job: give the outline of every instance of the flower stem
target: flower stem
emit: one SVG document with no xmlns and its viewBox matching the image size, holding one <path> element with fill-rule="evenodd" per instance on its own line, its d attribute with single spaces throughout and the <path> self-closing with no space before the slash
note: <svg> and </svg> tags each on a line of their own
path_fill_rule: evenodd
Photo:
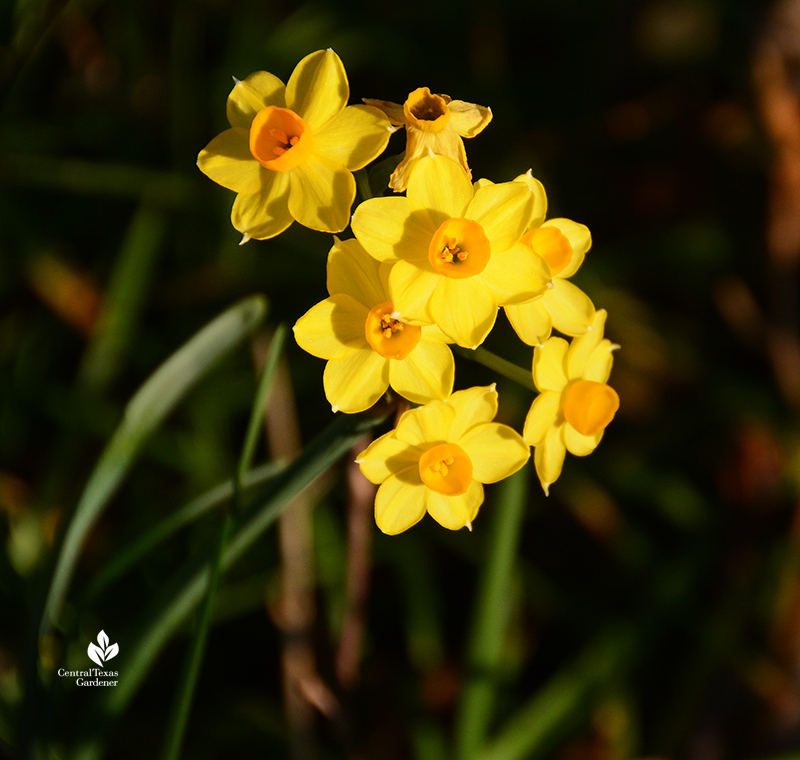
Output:
<svg viewBox="0 0 800 760">
<path fill-rule="evenodd" d="M 368 172 L 366 168 L 354 172 L 354 175 L 359 193 L 360 193 L 362 201 L 368 200 L 374 197 L 369 181 Z"/>
<path fill-rule="evenodd" d="M 474 349 L 469 349 L 454 345 L 451 348 L 457 353 L 466 358 L 481 364 L 496 371 L 505 377 L 531 390 L 537 391 L 533 382 L 532 373 L 505 359 L 481 347 Z"/>
</svg>

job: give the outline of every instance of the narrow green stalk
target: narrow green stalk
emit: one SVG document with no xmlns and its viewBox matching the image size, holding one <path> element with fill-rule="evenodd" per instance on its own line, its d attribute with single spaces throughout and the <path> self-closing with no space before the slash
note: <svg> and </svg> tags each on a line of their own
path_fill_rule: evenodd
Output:
<svg viewBox="0 0 800 760">
<path fill-rule="evenodd" d="M 247 431 L 233 482 L 232 498 L 227 504 L 215 552 L 210 564 L 210 574 L 206 593 L 180 682 L 163 755 L 164 760 L 179 760 L 207 643 L 214 605 L 222 574 L 224 556 L 233 526 L 233 515 L 241 513 L 241 483 L 253 459 L 264 408 L 270 392 L 285 341 L 286 327 L 282 324 L 276 332 L 262 370 L 252 407 Z"/>
<path fill-rule="evenodd" d="M 466 358 L 481 364 L 495 371 L 526 388 L 536 391 L 531 372 L 481 347 L 474 349 L 468 349 L 454 345 L 452 347 L 455 352 Z"/>
<path fill-rule="evenodd" d="M 519 541 L 527 500 L 527 477 L 525 468 L 503 482 L 493 517 L 485 568 L 478 591 L 475 616 L 467 657 L 469 679 L 463 692 L 456 723 L 456 757 L 460 760 L 472 760 L 480 757 L 492 716 L 498 678 L 511 608 L 512 598 L 509 591 L 515 569 Z"/>
</svg>

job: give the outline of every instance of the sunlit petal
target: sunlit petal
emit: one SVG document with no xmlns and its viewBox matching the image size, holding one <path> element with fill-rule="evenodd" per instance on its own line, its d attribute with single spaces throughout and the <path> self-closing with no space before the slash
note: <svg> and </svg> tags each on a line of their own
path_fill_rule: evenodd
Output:
<svg viewBox="0 0 800 760">
<path fill-rule="evenodd" d="M 253 239 L 266 239 L 278 235 L 291 225 L 293 219 L 288 207 L 289 179 L 286 173 L 265 171 L 263 175 L 263 185 L 259 191 L 251 194 L 238 194 L 233 205 L 231 220 L 235 229 Z"/>
<path fill-rule="evenodd" d="M 466 212 L 466 216 L 480 223 L 491 243 L 493 256 L 498 252 L 505 251 L 518 242 L 528 228 L 533 209 L 534 195 L 528 186 L 521 182 L 507 182 L 482 187 L 476 190 L 473 199 Z"/>
<path fill-rule="evenodd" d="M 490 108 L 485 107 L 459 100 L 452 100 L 447 106 L 451 115 L 449 125 L 452 130 L 461 137 L 472 138 L 481 132 L 490 122 L 492 118 L 492 113 Z"/>
<path fill-rule="evenodd" d="M 427 490 L 426 497 L 426 508 L 431 517 L 444 527 L 451 530 L 458 530 L 465 527 L 473 522 L 484 499 L 484 493 L 482 484 L 474 479 L 465 493 L 459 496 L 446 496 L 431 490 Z"/>
<path fill-rule="evenodd" d="M 607 313 L 604 309 L 598 309 L 589 331 L 573 339 L 571 344 L 567 361 L 567 373 L 570 378 L 578 378 L 583 376 L 589 358 L 604 338 L 604 330 Z"/>
<path fill-rule="evenodd" d="M 483 483 L 494 483 L 509 476 L 521 468 L 529 459 L 530 449 L 519 434 L 507 425 L 490 422 L 472 428 L 457 441 L 473 462 L 473 478 Z"/>
<path fill-rule="evenodd" d="M 426 511 L 426 498 L 429 490 L 420 480 L 417 466 L 415 465 L 387 478 L 377 491 L 375 503 L 375 520 L 379 529 L 389 535 L 396 535 L 410 528 L 422 519 Z"/>
<path fill-rule="evenodd" d="M 315 134 L 315 152 L 354 171 L 362 168 L 384 151 L 391 134 L 387 120 L 383 113 L 374 108 L 356 105 L 347 107 Z"/>
<path fill-rule="evenodd" d="M 543 302 L 546 295 L 539 299 L 516 305 L 504 306 L 506 315 L 519 338 L 528 345 L 532 346 L 543 345 L 551 335 L 552 327 L 552 321 L 548 310 Z"/>
<path fill-rule="evenodd" d="M 547 221 L 540 226 L 546 227 L 550 226 L 558 228 L 568 239 L 573 250 L 573 254 L 569 264 L 558 275 L 563 278 L 567 278 L 573 275 L 579 268 L 592 244 L 591 233 L 585 225 L 563 218 L 556 218 Z"/>
<path fill-rule="evenodd" d="M 349 97 L 349 85 L 343 64 L 337 54 L 329 49 L 317 51 L 303 58 L 295 68 L 286 86 L 286 106 L 297 113 L 315 132 L 320 129 L 344 109 Z"/>
<path fill-rule="evenodd" d="M 497 313 L 497 305 L 491 293 L 478 277 L 458 280 L 440 276 L 438 283 L 432 293 L 428 310 L 435 324 L 450 338 L 457 344 L 467 348 L 474 348 L 481 344 L 493 327 Z"/>
<path fill-rule="evenodd" d="M 387 389 L 389 382 L 389 360 L 370 349 L 356 349 L 343 357 L 329 361 L 326 366 L 323 377 L 323 381 L 326 397 L 334 410 L 350 413 L 362 411 L 374 405 Z"/>
<path fill-rule="evenodd" d="M 444 278 L 436 274 L 427 266 L 418 266 L 407 261 L 397 261 L 392 265 L 388 275 L 388 281 L 389 293 L 396 310 L 403 321 L 422 324 L 428 323 L 432 321 L 428 308 L 431 296 L 440 281 Z"/>
<path fill-rule="evenodd" d="M 561 473 L 566 453 L 566 448 L 563 438 L 563 426 L 551 427 L 544 441 L 535 448 L 534 457 L 535 467 L 541 484 L 546 494 L 549 494 L 549 486 L 557 480 Z"/>
<path fill-rule="evenodd" d="M 553 391 L 544 391 L 535 398 L 527 415 L 523 430 L 523 438 L 528 445 L 537 446 L 542 443 L 549 429 L 557 424 L 561 403 L 561 393 Z"/>
<path fill-rule="evenodd" d="M 529 223 L 529 229 L 539 227 L 545 221 L 548 204 L 546 192 L 543 184 L 532 175 L 532 171 L 528 169 L 528 172 L 515 178 L 515 181 L 526 183 L 533 193 L 534 199 L 534 205 L 531 219 Z"/>
<path fill-rule="evenodd" d="M 342 358 L 356 349 L 370 348 L 365 337 L 365 322 L 368 312 L 367 308 L 347 294 L 338 293 L 314 306 L 299 319 L 294 327 L 295 338 L 299 346 L 312 355 L 326 359 L 335 359 Z"/>
<path fill-rule="evenodd" d="M 369 309 L 388 300 L 388 296 L 379 276 L 379 262 L 368 254 L 356 239 L 350 239 L 343 241 L 337 240 L 328 255 L 327 274 L 328 293 L 347 293 Z"/>
<path fill-rule="evenodd" d="M 437 229 L 426 210 L 417 203 L 405 197 L 391 197 L 389 198 L 373 198 L 359 204 L 354 213 L 352 223 L 353 232 L 364 247 L 372 256 L 380 261 L 391 261 L 399 259 L 427 261 L 429 245 Z"/>
<path fill-rule="evenodd" d="M 425 445 L 429 448 L 433 444 L 447 442 L 449 430 L 456 413 L 454 408 L 443 401 L 433 401 L 420 408 L 411 410 L 403 414 L 398 423 L 395 432 L 398 439 L 412 445 Z"/>
<path fill-rule="evenodd" d="M 339 232 L 346 228 L 350 220 L 350 209 L 355 197 L 356 187 L 352 173 L 344 167 L 318 155 L 313 154 L 289 173 L 291 179 L 289 199 L 289 210 L 293 218 L 301 224 L 312 229 L 325 232 Z"/>
<path fill-rule="evenodd" d="M 492 421 L 497 414 L 498 406 L 498 396 L 494 384 L 490 386 L 474 387 L 456 392 L 448 399 L 448 403 L 456 409 L 456 417 L 450 428 L 450 441 L 457 442 L 468 430 L 477 425 Z"/>
<path fill-rule="evenodd" d="M 237 127 L 249 129 L 256 114 L 265 107 L 272 106 L 285 107 L 285 87 L 282 81 L 272 74 L 264 71 L 258 71 L 251 74 L 244 80 L 237 80 L 235 85 L 228 98 L 226 109 L 228 120 L 232 127 Z"/>
<path fill-rule="evenodd" d="M 533 365 L 533 377 L 535 385 L 540 391 L 551 390 L 560 392 L 568 382 L 566 368 L 567 353 L 569 346 L 566 340 L 556 337 L 551 337 L 542 347 L 534 348 Z"/>
<path fill-rule="evenodd" d="M 542 258 L 525 245 L 518 243 L 509 249 L 497 252 L 493 251 L 489 263 L 479 277 L 492 292 L 497 302 L 500 306 L 527 302 L 539 297 L 547 290 L 550 274 L 549 268 Z"/>
<path fill-rule="evenodd" d="M 250 194 L 257 192 L 262 186 L 262 175 L 268 172 L 253 157 L 250 151 L 248 129 L 234 128 L 223 132 L 212 140 L 199 154 L 197 164 L 201 171 L 218 184 L 237 193 Z"/>
<path fill-rule="evenodd" d="M 553 278 L 553 288 L 548 291 L 542 299 L 551 316 L 554 328 L 567 335 L 576 336 L 586 333 L 594 321 L 595 313 L 594 305 L 585 293 L 570 282 L 559 278 Z"/>
<path fill-rule="evenodd" d="M 578 432 L 570 424 L 565 424 L 564 429 L 564 439 L 567 450 L 572 454 L 576 456 L 585 456 L 593 452 L 603 437 L 604 429 L 592 436 L 585 436 Z"/>
<path fill-rule="evenodd" d="M 400 395 L 413 402 L 423 404 L 434 399 L 445 399 L 451 394 L 454 380 L 455 365 L 452 353 L 447 345 L 435 339 L 427 338 L 423 336 L 422 340 L 403 361 L 392 360 L 390 364 L 390 385 Z"/>
<path fill-rule="evenodd" d="M 473 196 L 473 188 L 463 168 L 451 159 L 438 155 L 421 159 L 411 175 L 408 186 L 408 196 L 427 208 L 437 228 L 444 221 L 449 218 L 462 218 Z"/>
<path fill-rule="evenodd" d="M 391 431 L 375 440 L 363 451 L 357 456 L 356 461 L 365 477 L 373 483 L 377 484 L 381 483 L 392 475 L 412 466 L 416 466 L 424 450 L 401 441 L 396 438 L 395 431 Z"/>
</svg>

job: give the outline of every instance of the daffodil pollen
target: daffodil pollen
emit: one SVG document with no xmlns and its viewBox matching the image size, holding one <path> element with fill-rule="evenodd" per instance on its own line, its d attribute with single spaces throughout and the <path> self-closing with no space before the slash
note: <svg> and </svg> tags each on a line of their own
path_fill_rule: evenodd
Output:
<svg viewBox="0 0 800 760">
<path fill-rule="evenodd" d="M 251 125 L 249 141 L 251 154 L 265 168 L 276 171 L 283 172 L 293 169 L 305 161 L 313 150 L 314 136 L 308 125 L 292 110 L 275 106 L 270 106 L 258 112 Z"/>
<path fill-rule="evenodd" d="M 546 226 L 531 230 L 523 236 L 522 242 L 530 247 L 549 264 L 553 277 L 565 269 L 572 259 L 573 250 L 569 240 L 556 226 Z"/>
<path fill-rule="evenodd" d="M 438 95 L 431 93 L 429 88 L 425 87 L 417 89 L 410 93 L 403 106 L 404 114 L 409 124 L 423 131 L 436 133 L 444 129 L 450 119 L 450 111 L 444 98 Z"/>
<path fill-rule="evenodd" d="M 489 262 L 491 254 L 491 245 L 481 225 L 473 220 L 458 218 L 450 218 L 440 226 L 429 244 L 429 261 L 436 273 L 455 279 L 464 279 L 481 273 Z"/>
<path fill-rule="evenodd" d="M 565 419 L 576 431 L 585 436 L 593 436 L 600 432 L 611 422 L 619 407 L 619 397 L 615 390 L 606 384 L 588 380 L 577 380 L 564 391 L 562 404 Z"/>
<path fill-rule="evenodd" d="M 419 470 L 421 479 L 426 486 L 437 493 L 449 496 L 456 496 L 466 493 L 472 481 L 473 465 L 471 459 L 461 447 L 454 443 L 444 443 L 433 446 L 421 456 L 419 462 Z"/>
<path fill-rule="evenodd" d="M 421 337 L 421 326 L 408 325 L 393 317 L 394 308 L 391 300 L 373 307 L 368 314 L 365 323 L 365 336 L 367 341 L 375 351 L 386 358 L 398 360 L 403 360 L 412 352 L 419 342 Z"/>
</svg>

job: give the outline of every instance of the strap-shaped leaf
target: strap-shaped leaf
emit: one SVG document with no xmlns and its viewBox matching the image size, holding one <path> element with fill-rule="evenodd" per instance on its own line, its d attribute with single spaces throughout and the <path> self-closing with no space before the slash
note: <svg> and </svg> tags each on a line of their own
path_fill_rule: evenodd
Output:
<svg viewBox="0 0 800 760">
<path fill-rule="evenodd" d="M 126 408 L 123 418 L 104 451 L 84 490 L 61 545 L 41 620 L 40 633 L 44 634 L 58 619 L 78 557 L 88 533 L 127 474 L 145 442 L 192 387 L 224 356 L 243 341 L 262 320 L 266 312 L 266 301 L 263 296 L 252 296 L 228 309 L 206 326 L 160 366 L 133 397 Z"/>
</svg>

